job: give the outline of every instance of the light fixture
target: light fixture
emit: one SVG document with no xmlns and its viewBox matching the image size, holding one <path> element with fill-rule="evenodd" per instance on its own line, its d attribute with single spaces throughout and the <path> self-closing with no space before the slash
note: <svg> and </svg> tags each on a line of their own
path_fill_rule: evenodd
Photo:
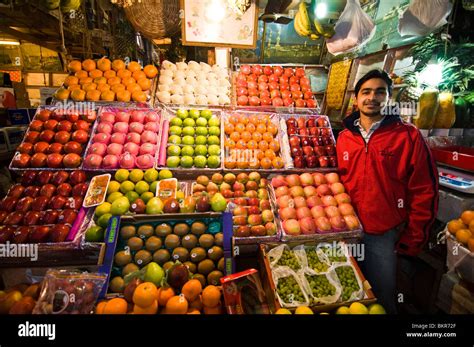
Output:
<svg viewBox="0 0 474 347">
<path fill-rule="evenodd" d="M 443 71 L 443 64 L 439 63 L 430 63 L 419 73 L 418 78 L 418 83 L 421 84 L 425 84 L 432 87 L 436 87 L 441 83 L 443 79 L 442 75 Z"/>
<path fill-rule="evenodd" d="M 317 18 L 321 19 L 326 17 L 328 12 L 328 7 L 326 2 L 318 2 L 315 9 L 315 14 Z"/>
<path fill-rule="evenodd" d="M 209 21 L 217 23 L 221 22 L 224 18 L 226 13 L 226 9 L 225 5 L 223 5 L 221 1 L 217 0 L 212 0 L 208 5 L 206 11 L 206 17 Z"/>
<path fill-rule="evenodd" d="M 2 40 L 0 40 L 0 45 L 20 45 L 20 42 L 16 41 Z"/>
</svg>

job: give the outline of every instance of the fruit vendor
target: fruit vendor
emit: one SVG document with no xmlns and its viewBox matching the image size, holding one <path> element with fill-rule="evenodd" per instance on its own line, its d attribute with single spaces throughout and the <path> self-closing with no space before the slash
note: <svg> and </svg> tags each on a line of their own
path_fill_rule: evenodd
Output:
<svg viewBox="0 0 474 347">
<path fill-rule="evenodd" d="M 396 313 L 396 277 L 397 261 L 406 262 L 408 257 L 418 255 L 427 241 L 431 227 L 437 214 L 438 204 L 438 183 L 436 167 L 430 151 L 421 134 L 416 127 L 401 120 L 398 114 L 385 106 L 392 92 L 392 80 L 384 71 L 372 70 L 362 77 L 355 86 L 356 103 L 358 110 L 343 120 L 345 128 L 339 135 L 337 142 L 337 156 L 341 177 L 365 230 L 362 240 L 365 258 L 361 266 L 379 301 L 386 308 L 388 313 Z"/>
</svg>

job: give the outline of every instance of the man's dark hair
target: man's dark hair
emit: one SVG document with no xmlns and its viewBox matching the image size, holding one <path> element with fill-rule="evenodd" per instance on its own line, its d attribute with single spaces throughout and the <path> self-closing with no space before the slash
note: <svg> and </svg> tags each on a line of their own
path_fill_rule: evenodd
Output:
<svg viewBox="0 0 474 347">
<path fill-rule="evenodd" d="M 375 79 L 376 78 L 384 80 L 386 82 L 388 89 L 388 93 L 390 97 L 392 94 L 393 82 L 392 80 L 386 72 L 378 69 L 374 69 L 365 74 L 362 78 L 360 78 L 355 87 L 355 93 L 356 97 L 357 97 L 362 85 L 362 84 L 371 79 Z"/>
</svg>

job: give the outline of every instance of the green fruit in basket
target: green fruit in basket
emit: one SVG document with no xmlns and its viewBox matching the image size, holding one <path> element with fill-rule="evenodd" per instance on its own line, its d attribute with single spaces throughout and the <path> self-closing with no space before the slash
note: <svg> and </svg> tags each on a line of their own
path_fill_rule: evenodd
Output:
<svg viewBox="0 0 474 347">
<path fill-rule="evenodd" d="M 107 202 L 103 202 L 103 203 L 97 206 L 95 210 L 95 216 L 98 217 L 99 217 L 105 214 L 110 213 L 111 205 L 111 203 Z"/>
<path fill-rule="evenodd" d="M 176 113 L 176 116 L 180 118 L 180 119 L 184 119 L 188 117 L 188 111 L 184 109 L 178 109 Z"/>
<path fill-rule="evenodd" d="M 193 165 L 193 158 L 190 156 L 182 156 L 180 162 L 181 167 L 186 168 L 191 168 Z"/>
<path fill-rule="evenodd" d="M 202 135 L 200 135 L 195 138 L 195 144 L 198 145 L 206 145 L 207 143 L 207 137 Z"/>
<path fill-rule="evenodd" d="M 340 266 L 335 269 L 337 275 L 342 286 L 342 301 L 348 301 L 353 292 L 359 291 L 359 287 L 356 276 L 355 276 L 353 268 L 349 266 Z"/>
<path fill-rule="evenodd" d="M 211 126 L 209 129 L 209 135 L 212 136 L 219 136 L 220 134 L 220 128 L 216 126 Z"/>
<path fill-rule="evenodd" d="M 85 241 L 88 242 L 103 242 L 104 240 L 104 230 L 102 227 L 98 226 L 95 226 L 88 228 L 85 234 Z"/>
<path fill-rule="evenodd" d="M 153 193 L 154 195 L 156 194 L 156 190 L 159 182 L 157 181 L 153 182 L 150 186 L 150 187 L 149 191 Z"/>
<path fill-rule="evenodd" d="M 128 212 L 130 207 L 130 202 L 128 198 L 126 197 L 119 197 L 112 203 L 111 210 L 111 214 L 114 215 L 122 215 Z"/>
<path fill-rule="evenodd" d="M 146 207 L 146 214 L 162 214 L 164 205 L 160 198 L 156 197 L 153 197 L 147 202 Z"/>
<path fill-rule="evenodd" d="M 209 119 L 208 124 L 209 127 L 219 127 L 220 125 L 220 121 L 217 117 L 213 117 Z"/>
<path fill-rule="evenodd" d="M 152 198 L 154 197 L 154 193 L 152 192 L 144 192 L 146 193 L 141 194 L 140 198 L 144 201 L 145 204 Z"/>
<path fill-rule="evenodd" d="M 129 171 L 125 169 L 121 169 L 117 170 L 114 177 L 116 181 L 120 182 L 120 183 L 128 179 L 129 175 Z"/>
<path fill-rule="evenodd" d="M 336 289 L 329 281 L 325 275 L 311 275 L 305 274 L 305 277 L 309 285 L 311 290 L 314 297 L 317 298 L 325 297 L 334 295 L 336 293 Z"/>
<path fill-rule="evenodd" d="M 180 157 L 176 156 L 171 156 L 173 157 L 168 157 L 166 163 L 167 167 L 174 168 L 178 167 L 180 163 Z"/>
<path fill-rule="evenodd" d="M 196 135 L 202 136 L 206 136 L 208 135 L 208 131 L 207 127 L 197 127 L 196 130 Z"/>
<path fill-rule="evenodd" d="M 294 270 L 295 271 L 297 271 L 302 268 L 295 254 L 292 250 L 288 250 L 286 249 L 284 250 L 283 250 L 282 254 L 276 265 L 279 266 L 287 266 Z"/>
<path fill-rule="evenodd" d="M 148 183 L 144 181 L 140 181 L 136 183 L 135 188 L 135 192 L 136 192 L 140 195 L 146 192 L 148 192 L 150 187 Z"/>
<path fill-rule="evenodd" d="M 144 180 L 149 183 L 151 183 L 157 180 L 158 178 L 159 173 L 158 172 L 156 169 L 150 168 L 152 169 L 147 169 L 144 174 Z"/>
<path fill-rule="evenodd" d="M 169 134 L 172 135 L 179 135 L 177 136 L 181 135 L 182 131 L 182 128 L 179 126 L 171 126 L 169 130 Z"/>
<path fill-rule="evenodd" d="M 122 181 L 120 188 L 120 193 L 121 191 L 124 195 L 125 194 L 130 191 L 133 191 L 135 187 L 135 184 L 132 182 L 128 180 L 123 182 Z"/>
<path fill-rule="evenodd" d="M 104 229 L 106 229 L 109 221 L 112 216 L 112 214 L 108 213 L 103 215 L 98 219 L 96 224 Z"/>
<path fill-rule="evenodd" d="M 208 157 L 207 161 L 209 168 L 218 168 L 220 165 L 220 157 L 215 155 L 212 155 Z"/>
<path fill-rule="evenodd" d="M 208 144 L 211 145 L 218 145 L 220 144 L 220 140 L 218 136 L 212 135 L 214 136 L 209 136 L 207 140 Z"/>
<path fill-rule="evenodd" d="M 193 147 L 189 146 L 184 146 L 181 151 L 181 155 L 184 156 L 192 156 L 190 157 L 194 156 L 194 151 Z"/>
<path fill-rule="evenodd" d="M 194 137 L 192 136 L 184 136 L 182 139 L 182 144 L 185 145 L 194 145 L 195 141 L 194 142 Z"/>
<path fill-rule="evenodd" d="M 207 122 L 208 123 L 206 119 L 207 118 L 201 117 L 199 117 L 196 121 L 196 125 L 199 126 L 207 126 Z"/>
<path fill-rule="evenodd" d="M 203 110 L 200 111 L 200 116 L 203 117 L 208 120 L 212 117 L 212 111 L 207 109 Z"/>
<path fill-rule="evenodd" d="M 133 191 L 130 191 L 126 193 L 125 196 L 129 201 L 131 203 L 132 203 L 137 199 L 139 198 L 139 194 L 137 192 Z"/>
<path fill-rule="evenodd" d="M 173 175 L 171 171 L 166 169 L 164 169 L 159 171 L 159 178 L 160 180 L 173 178 Z"/>
<path fill-rule="evenodd" d="M 206 156 L 208 151 L 207 150 L 207 146 L 203 145 L 197 145 L 194 149 L 194 151 L 195 155 L 204 156 Z"/>
<path fill-rule="evenodd" d="M 195 109 L 191 109 L 188 113 L 189 117 L 190 117 L 196 120 L 197 119 L 200 117 L 200 111 Z"/>
<path fill-rule="evenodd" d="M 136 183 L 142 180 L 144 175 L 143 171 L 139 169 L 132 169 L 129 175 L 129 180 L 133 182 L 134 183 Z"/>
<path fill-rule="evenodd" d="M 306 248 L 305 250 L 308 262 L 309 267 L 313 269 L 314 271 L 319 273 L 327 271 L 327 270 L 329 266 L 325 263 L 320 260 L 317 253 L 316 249 L 313 247 L 309 248 Z"/>
<path fill-rule="evenodd" d="M 219 156 L 220 154 L 220 146 L 216 145 L 211 145 L 208 147 L 208 151 L 209 155 L 214 156 Z"/>
<path fill-rule="evenodd" d="M 181 150 L 180 146 L 176 145 L 169 145 L 167 149 L 167 155 L 170 156 L 179 156 L 181 152 Z"/>
<path fill-rule="evenodd" d="M 182 126 L 183 122 L 183 120 L 178 117 L 173 117 L 170 121 L 170 126 Z"/>
<path fill-rule="evenodd" d="M 306 302 L 302 291 L 296 279 L 292 276 L 289 276 L 278 279 L 277 292 L 280 297 L 282 301 L 288 304 L 300 302 Z"/>
<path fill-rule="evenodd" d="M 120 183 L 116 181 L 110 181 L 108 186 L 107 189 L 107 195 L 112 194 L 110 193 L 118 192 L 120 188 Z"/>
<path fill-rule="evenodd" d="M 187 126 L 189 127 L 184 127 L 182 131 L 182 135 L 186 136 L 190 136 L 194 137 L 195 133 L 195 131 L 194 127 Z"/>
<path fill-rule="evenodd" d="M 183 122 L 183 126 L 186 127 L 195 127 L 196 123 L 194 119 L 190 118 L 186 118 Z"/>
<path fill-rule="evenodd" d="M 115 192 L 111 194 L 107 197 L 107 202 L 112 204 L 116 199 L 123 196 L 124 195 L 120 192 Z"/>
<path fill-rule="evenodd" d="M 207 160 L 205 156 L 202 155 L 198 155 L 194 157 L 194 166 L 198 168 L 205 168 L 207 164 Z"/>
<path fill-rule="evenodd" d="M 168 143 L 180 145 L 178 144 L 181 144 L 181 137 L 177 135 L 171 135 L 168 139 Z"/>
</svg>

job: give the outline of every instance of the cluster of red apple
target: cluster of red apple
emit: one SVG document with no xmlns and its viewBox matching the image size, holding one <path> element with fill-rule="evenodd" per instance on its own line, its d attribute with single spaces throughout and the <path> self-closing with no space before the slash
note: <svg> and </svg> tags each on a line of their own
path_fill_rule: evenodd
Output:
<svg viewBox="0 0 474 347">
<path fill-rule="evenodd" d="M 82 159 L 81 155 L 88 141 L 91 123 L 95 122 L 96 116 L 96 111 L 82 112 L 78 112 L 61 109 L 52 110 L 48 109 L 41 109 L 36 115 L 30 125 L 22 144 L 17 148 L 18 152 L 14 157 L 12 161 L 12 166 L 16 168 L 77 168 L 81 165 Z"/>
<path fill-rule="evenodd" d="M 290 107 L 290 106 L 316 108 L 316 102 L 311 91 L 310 80 L 306 77 L 304 68 L 284 68 L 280 66 L 243 65 L 240 70 L 236 78 L 237 96 L 237 104 L 240 106 L 259 106 Z"/>
<path fill-rule="evenodd" d="M 360 229 L 360 224 L 352 206 L 350 196 L 346 193 L 343 184 L 339 181 L 339 177 L 337 173 L 330 173 L 326 174 L 318 173 L 304 173 L 300 175 L 294 174 L 285 177 L 280 175 L 273 178 L 271 182 L 274 189 L 279 218 L 281 219 L 284 232 L 288 235 L 293 236 L 304 234 L 326 233 Z"/>
<path fill-rule="evenodd" d="M 0 203 L 0 243 L 10 242 L 19 243 L 61 242 L 65 241 L 82 205 L 83 200 L 88 188 L 85 172 L 80 170 L 69 172 L 62 171 L 26 171 L 23 175 L 20 183 L 11 187 L 6 197 Z"/>
<path fill-rule="evenodd" d="M 329 122 L 326 116 L 301 116 L 298 118 L 290 117 L 286 122 L 291 154 L 295 168 L 337 167 L 336 150 L 332 132 Z"/>
</svg>

